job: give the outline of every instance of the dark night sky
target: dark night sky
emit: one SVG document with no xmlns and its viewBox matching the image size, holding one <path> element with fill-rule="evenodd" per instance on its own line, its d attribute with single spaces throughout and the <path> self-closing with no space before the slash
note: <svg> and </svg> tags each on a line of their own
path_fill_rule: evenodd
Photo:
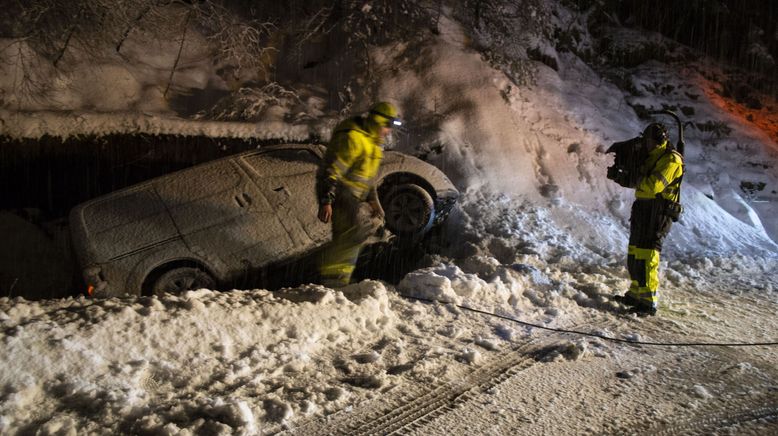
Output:
<svg viewBox="0 0 778 436">
<path fill-rule="evenodd" d="M 659 32 L 678 41 L 700 49 L 705 53 L 725 60 L 739 63 L 743 66 L 764 69 L 766 65 L 760 65 L 746 53 L 749 46 L 756 41 L 763 44 L 774 58 L 778 55 L 778 37 L 776 25 L 778 21 L 778 2 L 767 0 L 690 0 L 681 2 L 670 0 L 658 0 L 649 2 L 637 0 L 619 1 L 610 1 L 618 9 L 620 18 L 627 24 L 631 24 Z"/>
</svg>

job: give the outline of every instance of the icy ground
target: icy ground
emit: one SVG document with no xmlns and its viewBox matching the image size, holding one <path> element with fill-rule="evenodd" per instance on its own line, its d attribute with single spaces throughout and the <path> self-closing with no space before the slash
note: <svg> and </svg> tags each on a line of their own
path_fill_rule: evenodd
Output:
<svg viewBox="0 0 778 436">
<path fill-rule="evenodd" d="M 778 338 L 777 184 L 775 136 L 746 117 L 746 109 L 720 96 L 721 69 L 711 62 L 667 63 L 653 61 L 608 72 L 625 78 L 633 92 L 617 86 L 569 51 L 557 52 L 549 41 L 534 41 L 556 68 L 537 62 L 533 84 L 518 85 L 498 62 L 486 60 L 478 50 L 501 44 L 487 29 L 464 29 L 448 11 L 440 17 L 439 34 L 420 45 L 398 43 L 376 48 L 371 53 L 379 85 L 376 95 L 398 103 L 409 127 L 395 137 L 397 149 L 421 155 L 445 171 L 464 194 L 447 224 L 448 243 L 395 286 L 368 280 L 337 291 L 313 285 L 271 293 L 265 290 L 193 291 L 178 296 L 28 301 L 18 297 L 0 299 L 0 434 L 319 434 L 400 433 L 413 434 L 768 434 L 778 432 L 778 347 L 748 347 L 631 345 L 582 335 L 554 333 L 460 308 L 464 306 L 548 327 L 576 330 L 623 340 L 666 343 L 775 342 Z M 278 103 L 253 124 L 187 120 L 176 115 L 158 94 L 165 67 L 152 74 L 125 58 L 93 69 L 77 64 L 78 56 L 64 56 L 60 69 L 68 74 L 51 83 L 56 100 L 36 99 L 26 107 L 8 92 L 0 114 L 3 135 L 28 138 L 119 132 L 157 132 L 296 140 L 327 136 L 338 116 L 317 89 L 340 89 L 341 83 L 301 84 L 295 104 Z M 674 226 L 663 252 L 660 315 L 649 319 L 626 315 L 610 298 L 628 288 L 624 258 L 631 193 L 603 177 L 611 159 L 601 153 L 609 143 L 637 135 L 647 122 L 632 110 L 638 105 L 656 109 L 667 105 L 692 108 L 695 127 L 688 127 L 683 219 Z M 195 89 L 217 81 L 195 48 L 179 86 Z M 626 31 L 617 41 L 636 45 L 662 37 Z M 767 101 L 755 120 L 775 120 L 775 101 Z M 553 17 L 566 27 L 576 20 L 562 6 Z M 403 296 L 436 300 L 430 304 Z M 764 183 L 763 190 L 742 189 Z M 0 84 L 6 92 L 10 74 Z M 159 52 L 160 60 L 176 55 Z"/>
</svg>

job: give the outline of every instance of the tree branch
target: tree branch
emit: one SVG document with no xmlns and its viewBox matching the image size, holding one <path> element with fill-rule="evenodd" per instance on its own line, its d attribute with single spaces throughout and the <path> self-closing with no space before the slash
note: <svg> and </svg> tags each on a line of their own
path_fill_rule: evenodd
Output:
<svg viewBox="0 0 778 436">
<path fill-rule="evenodd" d="M 170 73 L 169 79 L 165 90 L 163 94 L 163 98 L 166 98 L 168 92 L 172 83 L 173 77 L 181 56 L 185 42 L 186 34 L 188 26 L 189 21 L 192 14 L 191 10 L 187 12 L 182 35 L 181 39 L 181 43 L 174 63 Z"/>
<path fill-rule="evenodd" d="M 64 54 L 75 31 L 77 26 L 73 25 L 69 30 L 64 44 L 62 48 L 59 51 L 53 62 L 54 67 L 57 67 L 58 63 L 64 55 Z"/>
<path fill-rule="evenodd" d="M 126 39 L 130 33 L 137 25 L 143 18 L 152 8 L 151 3 L 145 7 L 137 17 L 127 28 L 116 46 L 116 53 L 120 52 L 121 47 Z"/>
</svg>

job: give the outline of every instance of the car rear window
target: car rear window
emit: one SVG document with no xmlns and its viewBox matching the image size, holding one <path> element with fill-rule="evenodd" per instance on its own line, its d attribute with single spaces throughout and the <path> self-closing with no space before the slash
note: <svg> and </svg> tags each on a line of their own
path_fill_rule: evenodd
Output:
<svg viewBox="0 0 778 436">
<path fill-rule="evenodd" d="M 89 205 L 84 211 L 84 218 L 91 232 L 100 232 L 140 220 L 145 217 L 157 214 L 165 210 L 164 206 L 155 192 L 149 188 L 131 192 L 103 201 Z"/>
</svg>

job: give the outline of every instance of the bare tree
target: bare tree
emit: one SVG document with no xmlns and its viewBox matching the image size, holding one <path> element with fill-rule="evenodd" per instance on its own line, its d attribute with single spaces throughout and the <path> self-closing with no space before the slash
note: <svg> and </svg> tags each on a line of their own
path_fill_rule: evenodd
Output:
<svg viewBox="0 0 778 436">
<path fill-rule="evenodd" d="M 278 50 L 270 43 L 276 30 L 275 24 L 271 21 L 262 21 L 254 19 L 247 20 L 230 11 L 221 3 L 212 1 L 192 2 L 193 20 L 214 48 L 216 62 L 230 67 L 236 76 L 240 77 L 248 71 L 250 75 L 258 74 L 261 78 L 269 78 L 274 55 Z"/>
<path fill-rule="evenodd" d="M 112 53 L 120 53 L 126 41 L 135 30 L 142 29 L 145 38 L 167 41 L 173 38 L 181 41 L 176 57 L 172 60 L 171 79 L 177 68 L 190 25 L 201 32 L 212 46 L 216 62 L 232 68 L 239 75 L 247 71 L 251 75 L 268 76 L 268 66 L 273 63 L 270 54 L 276 49 L 268 43 L 275 28 L 270 21 L 245 20 L 216 0 L 191 1 L 173 0 L 17 0 L 0 2 L 0 23 L 3 27 L 4 36 L 25 44 L 57 69 L 74 47 L 81 55 L 99 62 Z M 17 56 L 18 67 L 23 70 L 19 84 L 22 88 L 31 89 L 41 85 L 30 82 L 36 78 L 30 72 L 29 56 Z M 176 29 L 181 29 L 179 35 L 170 35 Z M 13 44 L 3 49 L 19 49 Z"/>
<path fill-rule="evenodd" d="M 142 37 L 144 42 L 177 43 L 176 50 L 170 53 L 170 69 L 164 94 L 169 95 L 190 41 L 200 36 L 207 42 L 213 64 L 235 93 L 236 100 L 272 101 L 279 93 L 277 88 L 265 86 L 271 84 L 284 89 L 283 81 L 275 77 L 275 70 L 280 51 L 286 56 L 302 53 L 305 46 L 331 37 L 333 50 L 352 57 L 357 67 L 352 81 L 339 94 L 345 96 L 341 106 L 347 106 L 354 94 L 373 89 L 375 73 L 369 55 L 371 46 L 395 44 L 399 41 L 422 41 L 427 36 L 418 29 L 434 31 L 441 12 L 441 1 L 399 0 L 340 0 L 335 2 L 323 0 L 291 0 L 283 4 L 267 0 L 0 0 L 0 32 L 6 37 L 30 48 L 31 52 L 15 58 L 19 63 L 17 91 L 25 88 L 32 96 L 36 88 L 45 88 L 47 83 L 32 83 L 37 80 L 30 60 L 36 56 L 48 63 L 53 74 L 67 72 L 70 56 L 78 55 L 80 62 L 103 63 L 118 55 L 129 61 L 128 40 Z M 264 90 L 261 97 L 241 89 L 248 86 Z M 249 104 L 253 108 L 242 113 L 255 113 L 258 106 Z M 356 77 L 368 77 L 367 83 L 357 82 Z"/>
<path fill-rule="evenodd" d="M 543 0 L 522 0 L 518 1 L 498 0 L 465 0 L 458 10 L 458 16 L 464 23 L 470 23 L 475 32 L 473 36 L 485 58 L 496 67 L 501 69 L 518 85 L 533 84 L 536 70 L 533 63 L 528 59 L 527 49 L 531 49 L 532 40 L 542 34 L 550 32 L 549 18 L 550 10 Z"/>
</svg>

